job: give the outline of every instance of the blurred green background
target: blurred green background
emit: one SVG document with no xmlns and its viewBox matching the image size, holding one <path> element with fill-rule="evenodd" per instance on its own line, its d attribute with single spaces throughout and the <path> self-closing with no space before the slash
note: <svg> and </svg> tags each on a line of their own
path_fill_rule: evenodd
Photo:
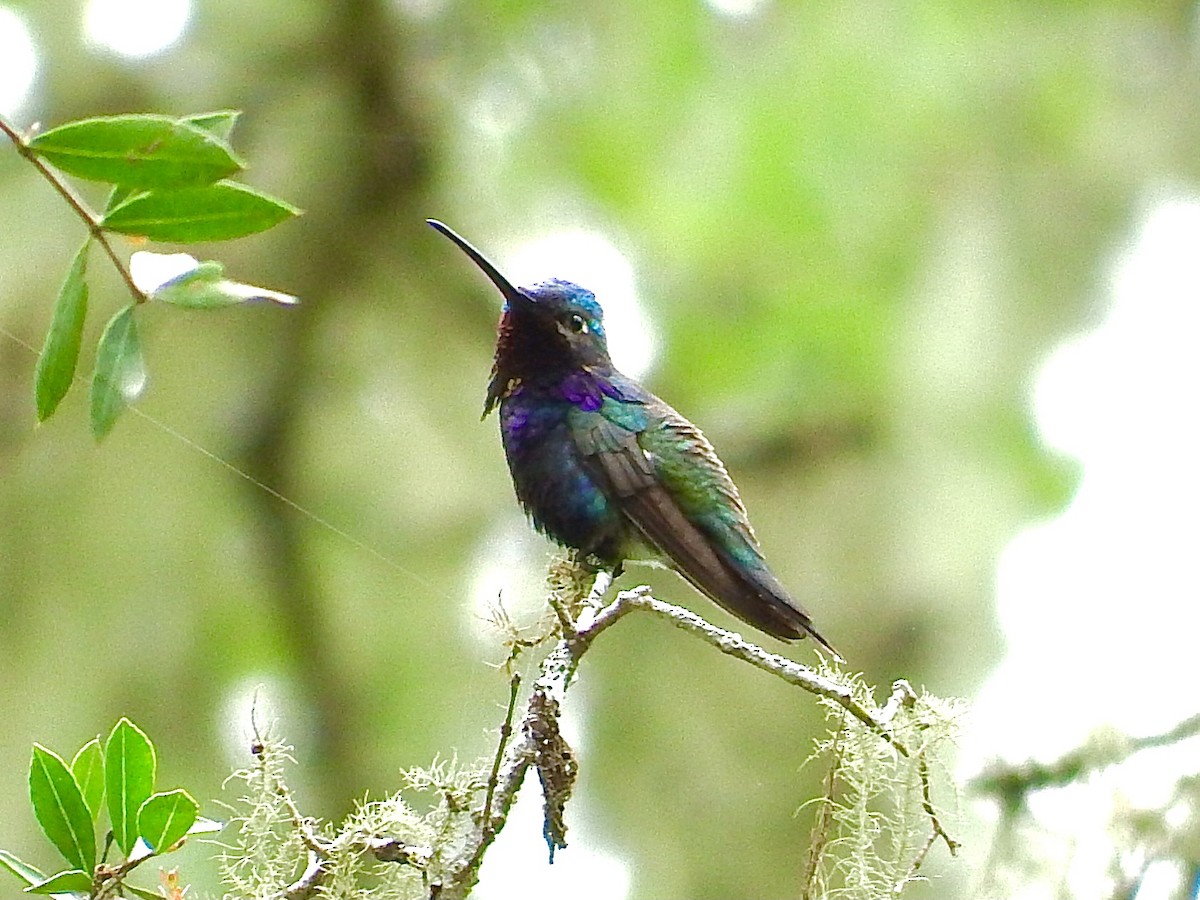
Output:
<svg viewBox="0 0 1200 900">
<path fill-rule="evenodd" d="M 494 421 L 478 422 L 499 309 L 492 289 L 423 219 L 444 218 L 502 264 L 526 243 L 574 228 L 601 235 L 631 264 L 640 305 L 659 339 L 648 385 L 704 428 L 737 479 L 769 558 L 840 651 L 875 684 L 903 676 L 944 696 L 971 696 L 1004 652 L 990 605 L 997 554 L 1022 525 L 1061 509 L 1075 485 L 1075 467 L 1039 446 L 1029 413 L 1029 381 L 1051 346 L 1096 318 L 1104 267 L 1149 184 L 1197 176 L 1193 7 L 1180 3 L 480 2 L 445 0 L 194 0 L 182 39 L 156 56 L 127 59 L 85 38 L 83 5 L 5 0 L 33 35 L 40 71 L 29 99 L 10 114 L 21 128 L 110 112 L 244 110 L 233 143 L 252 164 L 245 180 L 306 209 L 304 217 L 259 237 L 192 251 L 225 262 L 232 277 L 301 295 L 300 308 L 256 307 L 201 315 L 149 308 L 143 318 L 151 383 L 142 403 L 96 448 L 78 387 L 50 423 L 34 427 L 32 367 L 53 297 L 83 232 L 61 201 L 9 147 L 0 158 L 0 644 L 0 845 L 39 863 L 43 850 L 24 796 L 32 740 L 67 753 L 126 713 L 159 743 L 162 781 L 189 787 L 206 805 L 247 750 L 238 730 L 257 684 L 298 757 L 297 788 L 305 811 L 336 817 L 357 797 L 394 790 L 400 769 L 456 752 L 466 760 L 487 752 L 508 691 L 499 643 L 480 628 L 477 577 L 521 532 Z M 804 854 L 820 766 L 801 768 L 823 723 L 811 700 L 650 620 L 628 619 L 587 656 L 577 694 L 582 781 L 570 849 L 594 847 L 628 865 L 630 898 L 795 897 Z M 90 341 L 125 297 L 95 254 Z M 653 574 L 657 593 L 726 625 L 734 623 L 672 575 Z M 965 871 L 948 871 L 916 896 L 963 897 Z"/>
</svg>

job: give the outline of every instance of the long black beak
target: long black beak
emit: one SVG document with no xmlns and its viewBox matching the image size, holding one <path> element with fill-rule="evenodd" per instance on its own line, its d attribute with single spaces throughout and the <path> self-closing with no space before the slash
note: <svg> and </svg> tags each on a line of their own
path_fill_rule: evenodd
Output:
<svg viewBox="0 0 1200 900">
<path fill-rule="evenodd" d="M 499 290 L 508 303 L 519 306 L 533 304 L 533 299 L 519 290 L 478 250 L 469 242 L 448 226 L 438 220 L 430 218 L 426 220 L 429 225 L 452 241 L 483 271 Z"/>
</svg>

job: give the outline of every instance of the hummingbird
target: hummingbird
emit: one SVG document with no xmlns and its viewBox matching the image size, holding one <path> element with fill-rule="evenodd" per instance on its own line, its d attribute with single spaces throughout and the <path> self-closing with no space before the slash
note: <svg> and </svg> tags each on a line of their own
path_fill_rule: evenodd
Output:
<svg viewBox="0 0 1200 900">
<path fill-rule="evenodd" d="M 672 407 L 614 367 L 609 354 L 602 309 L 591 291 L 566 280 L 553 279 L 518 289 L 472 244 L 437 219 L 426 222 L 457 245 L 488 277 L 504 298 L 493 367 L 486 394 L 483 418 L 498 408 L 501 437 L 517 498 L 537 530 L 618 578 L 627 559 L 665 563 L 725 610 L 766 634 L 789 642 L 809 635 L 837 657 L 831 645 L 815 630 L 809 615 L 769 569 L 736 487 L 714 449 L 699 429 Z"/>
</svg>

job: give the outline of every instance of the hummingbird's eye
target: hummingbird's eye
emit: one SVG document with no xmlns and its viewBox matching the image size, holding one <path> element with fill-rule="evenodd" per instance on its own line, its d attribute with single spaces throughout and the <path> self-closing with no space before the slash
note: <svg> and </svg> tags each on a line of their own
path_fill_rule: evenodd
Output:
<svg viewBox="0 0 1200 900">
<path fill-rule="evenodd" d="M 588 326 L 584 318 L 577 314 L 572 314 L 568 320 L 568 326 L 572 332 L 582 334 L 588 332 Z"/>
</svg>

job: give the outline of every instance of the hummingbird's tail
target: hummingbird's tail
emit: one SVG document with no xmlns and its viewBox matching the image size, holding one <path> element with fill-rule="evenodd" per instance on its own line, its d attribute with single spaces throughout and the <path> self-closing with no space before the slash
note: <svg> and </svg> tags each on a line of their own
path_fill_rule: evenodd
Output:
<svg viewBox="0 0 1200 900">
<path fill-rule="evenodd" d="M 749 602 L 765 621 L 758 627 L 785 640 L 799 639 L 810 636 L 827 650 L 839 662 L 845 661 L 839 653 L 813 625 L 810 615 L 796 602 L 778 580 L 767 570 L 759 572 L 742 574 L 741 580 L 745 587 L 742 603 Z M 714 598 L 733 613 L 740 614 L 718 598 Z"/>
<path fill-rule="evenodd" d="M 839 661 L 844 661 L 840 654 L 814 627 L 810 616 L 791 596 L 764 564 L 758 571 L 747 571 L 744 567 L 722 560 L 724 570 L 718 578 L 697 578 L 680 567 L 679 572 L 698 589 L 726 610 L 759 630 L 785 641 L 795 640 L 810 636 Z"/>
<path fill-rule="evenodd" d="M 810 617 L 768 569 L 734 486 L 711 446 L 696 427 L 653 397 L 662 418 L 659 429 L 638 433 L 598 415 L 590 428 L 575 437 L 585 463 L 618 502 L 622 512 L 649 546 L 697 589 L 732 614 L 764 632 L 782 640 L 796 640 L 810 635 L 840 661 L 840 655 L 813 626 Z M 705 484 L 714 501 L 706 509 L 696 510 L 695 487 L 688 487 L 689 478 Z M 670 457 L 686 464 L 671 468 Z"/>
<path fill-rule="evenodd" d="M 755 542 L 735 530 L 727 530 L 721 542 L 683 515 L 677 504 L 660 485 L 654 485 L 625 497 L 625 512 L 650 544 L 662 552 L 673 568 L 701 592 L 733 615 L 764 632 L 784 641 L 799 640 L 809 635 L 840 661 L 844 659 L 815 628 L 808 613 L 792 597 L 768 568 Z M 732 543 L 743 551 L 736 559 L 728 547 Z"/>
</svg>

